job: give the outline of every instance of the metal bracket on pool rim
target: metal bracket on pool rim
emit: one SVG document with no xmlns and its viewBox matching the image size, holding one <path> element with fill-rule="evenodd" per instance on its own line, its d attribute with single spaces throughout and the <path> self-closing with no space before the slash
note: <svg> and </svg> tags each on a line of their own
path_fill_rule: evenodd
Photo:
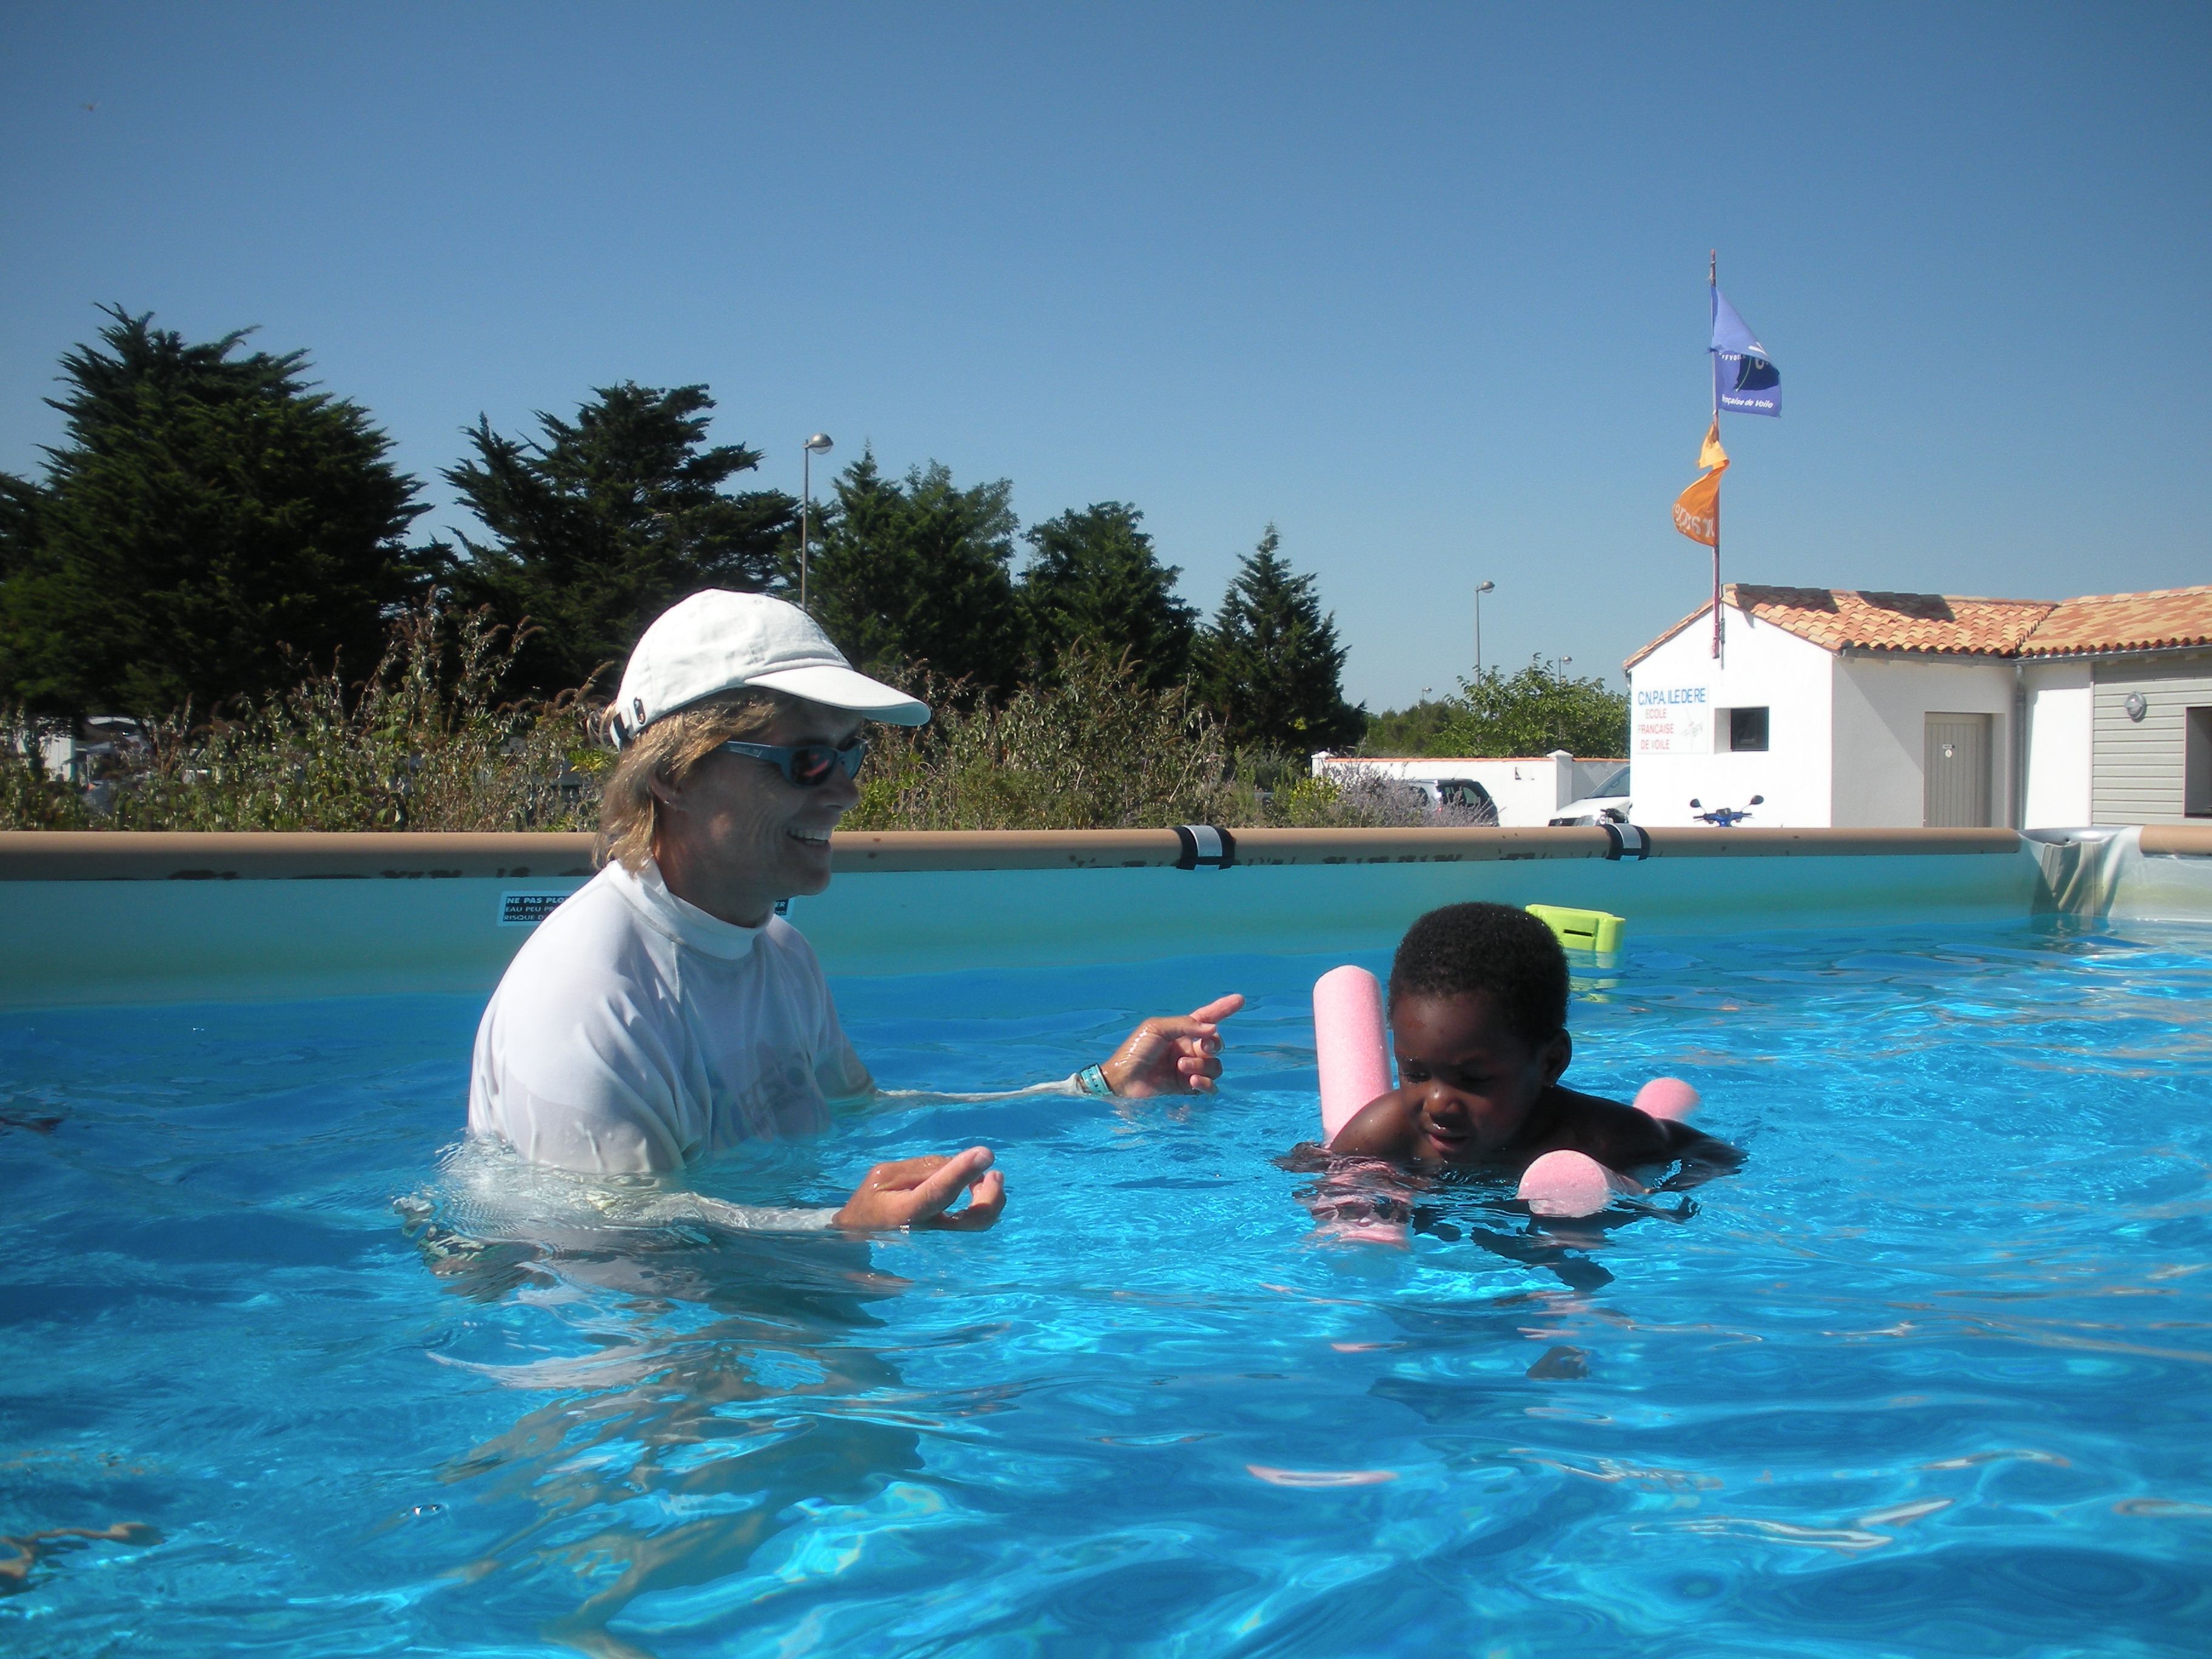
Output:
<svg viewBox="0 0 2212 1659">
<path fill-rule="evenodd" d="M 1214 825 L 1175 825 L 1175 830 L 1182 847 L 1182 855 L 1173 867 L 1188 872 L 1202 866 L 1226 870 L 1235 864 L 1235 841 L 1230 831 Z"/>
<path fill-rule="evenodd" d="M 1619 823 L 1607 820 L 1601 823 L 1610 844 L 1603 856 L 1609 861 L 1620 861 L 1624 857 L 1640 861 L 1649 858 L 1652 849 L 1648 834 L 1642 829 L 1631 823 Z"/>
</svg>

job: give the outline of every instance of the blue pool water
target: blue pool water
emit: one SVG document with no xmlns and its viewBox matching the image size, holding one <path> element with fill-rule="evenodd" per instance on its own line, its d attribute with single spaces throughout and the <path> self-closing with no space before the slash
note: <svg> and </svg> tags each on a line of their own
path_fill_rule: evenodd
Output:
<svg viewBox="0 0 2212 1659">
<path fill-rule="evenodd" d="M 459 1123 L 477 1000 L 425 997 L 0 1016 L 0 1534 L 87 1531 L 0 1547 L 0 1650 L 11 1653 L 1189 1655 L 2202 1655 L 2212 1639 L 2212 977 L 2203 932 L 2135 927 L 2084 935 L 2024 927 L 1644 942 L 1577 997 L 1574 1084 L 1621 1094 L 1665 1070 L 1705 1090 L 1704 1125 L 1750 1150 L 1743 1174 L 1607 1228 L 1547 1237 L 1482 1185 L 1425 1194 L 1410 1251 L 1318 1246 L 1281 1153 L 1312 1125 L 1311 958 L 1238 957 L 1109 969 L 848 981 L 838 988 L 848 1025 L 886 1085 L 945 1090 L 1013 1086 L 1095 1058 L 1136 1016 L 1246 991 L 1220 1097 L 1132 1105 L 1056 1100 L 887 1113 L 708 1178 L 711 1191 L 755 1202 L 836 1201 L 872 1160 L 985 1140 L 999 1149 L 1012 1198 L 998 1231 L 883 1243 L 732 1237 L 693 1224 L 493 1235 L 438 1165 Z"/>
</svg>

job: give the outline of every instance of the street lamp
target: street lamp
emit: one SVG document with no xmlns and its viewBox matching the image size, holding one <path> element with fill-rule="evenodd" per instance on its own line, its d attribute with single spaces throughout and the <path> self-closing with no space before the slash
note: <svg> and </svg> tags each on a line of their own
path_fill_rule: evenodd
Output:
<svg viewBox="0 0 2212 1659">
<path fill-rule="evenodd" d="M 833 441 L 825 434 L 817 433 L 803 442 L 802 544 L 801 554 L 801 592 L 800 607 L 803 611 L 808 609 L 808 574 L 811 507 L 811 459 L 815 453 L 828 453 L 833 447 Z"/>
<path fill-rule="evenodd" d="M 1494 582 L 1487 579 L 1479 583 L 1474 591 L 1474 622 L 1475 644 L 1474 681 L 1479 689 L 1482 671 L 1482 656 L 1480 624 L 1481 595 L 1494 591 Z"/>
</svg>

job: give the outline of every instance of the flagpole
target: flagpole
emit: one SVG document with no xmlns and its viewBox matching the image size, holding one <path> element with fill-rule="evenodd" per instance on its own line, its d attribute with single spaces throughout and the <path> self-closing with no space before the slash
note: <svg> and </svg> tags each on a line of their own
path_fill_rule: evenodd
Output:
<svg viewBox="0 0 2212 1659">
<path fill-rule="evenodd" d="M 1717 485 L 1714 493 L 1713 507 L 1712 600 L 1713 632 L 1711 653 L 1716 662 L 1721 659 L 1723 644 L 1722 593 L 1720 567 L 1720 491 Z M 1716 433 L 1720 410 L 1719 354 L 1709 349 L 1712 368 L 1712 423 Z M 1717 319 L 1717 249 L 1711 251 L 1709 267 L 1709 286 L 1711 295 L 1710 314 Z"/>
</svg>

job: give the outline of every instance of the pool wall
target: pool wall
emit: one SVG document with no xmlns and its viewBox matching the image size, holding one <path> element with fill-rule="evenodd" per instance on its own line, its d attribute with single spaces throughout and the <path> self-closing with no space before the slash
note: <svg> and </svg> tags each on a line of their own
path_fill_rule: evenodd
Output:
<svg viewBox="0 0 2212 1659">
<path fill-rule="evenodd" d="M 1602 908 L 1627 917 L 1631 936 L 1824 926 L 1881 926 L 1936 917 L 1995 921 L 2036 913 L 2212 921 L 2212 827 L 2042 831 L 2027 840 L 2008 830 L 1653 830 L 1650 858 L 1607 860 L 1611 842 L 1599 829 L 1241 831 L 1234 868 L 1176 869 L 1182 843 L 1169 830 L 840 834 L 835 843 L 836 882 L 791 911 L 834 975 L 883 975 L 981 967 L 1140 960 L 1195 953 L 1352 951 L 1384 947 L 1424 908 L 1470 897 Z M 543 910 L 590 878 L 591 838 L 575 836 L 57 834 L 0 833 L 0 1007 L 489 989 Z"/>
</svg>

